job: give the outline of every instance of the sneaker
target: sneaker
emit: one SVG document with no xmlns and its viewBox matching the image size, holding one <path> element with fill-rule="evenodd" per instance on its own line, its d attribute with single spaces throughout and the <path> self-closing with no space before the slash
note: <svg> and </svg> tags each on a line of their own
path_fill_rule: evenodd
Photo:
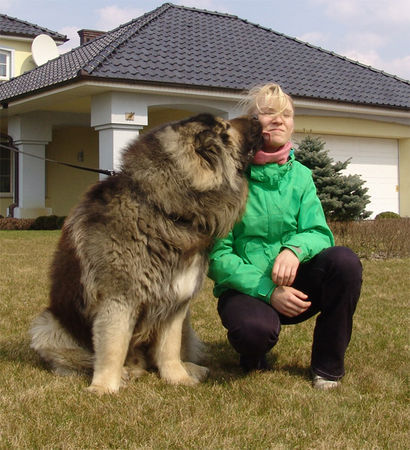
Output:
<svg viewBox="0 0 410 450">
<path fill-rule="evenodd" d="M 340 381 L 334 380 L 330 380 L 322 377 L 316 374 L 313 374 L 313 380 L 312 382 L 313 388 L 320 390 L 327 390 L 336 388 L 340 386 Z"/>
</svg>

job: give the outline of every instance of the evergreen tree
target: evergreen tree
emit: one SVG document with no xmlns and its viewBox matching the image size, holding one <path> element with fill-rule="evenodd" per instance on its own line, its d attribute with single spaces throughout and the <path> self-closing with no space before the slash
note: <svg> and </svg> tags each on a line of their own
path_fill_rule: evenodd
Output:
<svg viewBox="0 0 410 450">
<path fill-rule="evenodd" d="M 344 162 L 334 162 L 332 158 L 328 155 L 329 151 L 324 148 L 325 142 L 319 138 L 307 136 L 299 143 L 299 147 L 295 152 L 295 156 L 298 161 L 312 170 L 313 177 L 322 206 L 327 220 L 332 221 L 345 221 L 363 219 L 369 217 L 371 213 L 365 210 L 366 206 L 370 201 L 370 197 L 366 194 L 368 190 L 364 185 L 365 181 L 358 175 L 344 175 L 340 172 L 346 168 L 350 162 L 350 158 Z"/>
</svg>

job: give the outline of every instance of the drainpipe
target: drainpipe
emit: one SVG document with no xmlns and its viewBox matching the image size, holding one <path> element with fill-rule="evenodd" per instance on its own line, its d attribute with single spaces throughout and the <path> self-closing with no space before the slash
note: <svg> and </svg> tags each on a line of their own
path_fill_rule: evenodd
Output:
<svg viewBox="0 0 410 450">
<path fill-rule="evenodd" d="M 19 155 L 17 152 L 13 152 L 14 154 L 14 178 L 13 183 L 14 181 L 13 192 L 13 199 L 14 201 L 12 205 L 10 205 L 9 209 L 9 213 L 13 218 L 14 216 L 14 208 L 18 206 L 19 202 Z M 14 143 L 13 146 L 14 148 Z"/>
<path fill-rule="evenodd" d="M 14 158 L 14 175 L 12 180 L 13 186 L 12 190 L 13 192 L 13 202 L 8 208 L 10 217 L 14 217 L 13 210 L 18 206 L 19 198 L 19 156 L 17 152 L 9 151 Z M 1 133 L 1 141 L 6 145 L 13 148 L 17 149 L 18 148 L 14 145 L 12 137 L 4 133 Z"/>
</svg>

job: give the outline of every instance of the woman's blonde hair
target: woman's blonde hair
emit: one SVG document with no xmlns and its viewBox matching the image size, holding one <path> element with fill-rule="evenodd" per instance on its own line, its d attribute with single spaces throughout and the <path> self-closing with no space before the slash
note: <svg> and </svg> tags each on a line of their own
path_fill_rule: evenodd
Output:
<svg viewBox="0 0 410 450">
<path fill-rule="evenodd" d="M 293 111 L 293 102 L 291 97 L 283 91 L 279 85 L 274 83 L 270 83 L 268 84 L 256 86 L 250 89 L 244 99 L 240 103 L 246 114 L 251 116 L 261 114 L 281 114 L 290 104 Z"/>
</svg>

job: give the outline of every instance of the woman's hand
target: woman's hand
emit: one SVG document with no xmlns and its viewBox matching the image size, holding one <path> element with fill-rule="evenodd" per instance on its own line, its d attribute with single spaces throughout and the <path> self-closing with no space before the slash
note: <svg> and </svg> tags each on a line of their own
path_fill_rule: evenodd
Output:
<svg viewBox="0 0 410 450">
<path fill-rule="evenodd" d="M 291 286 L 294 282 L 299 264 L 299 260 L 295 254 L 289 249 L 284 249 L 277 257 L 273 266 L 272 273 L 272 279 L 274 283 L 278 286 Z"/>
<path fill-rule="evenodd" d="M 310 307 L 311 303 L 310 301 L 307 301 L 308 296 L 302 292 L 294 288 L 287 286 L 277 286 L 273 292 L 270 301 L 272 306 L 280 313 L 288 317 L 294 317 L 304 312 Z"/>
</svg>

